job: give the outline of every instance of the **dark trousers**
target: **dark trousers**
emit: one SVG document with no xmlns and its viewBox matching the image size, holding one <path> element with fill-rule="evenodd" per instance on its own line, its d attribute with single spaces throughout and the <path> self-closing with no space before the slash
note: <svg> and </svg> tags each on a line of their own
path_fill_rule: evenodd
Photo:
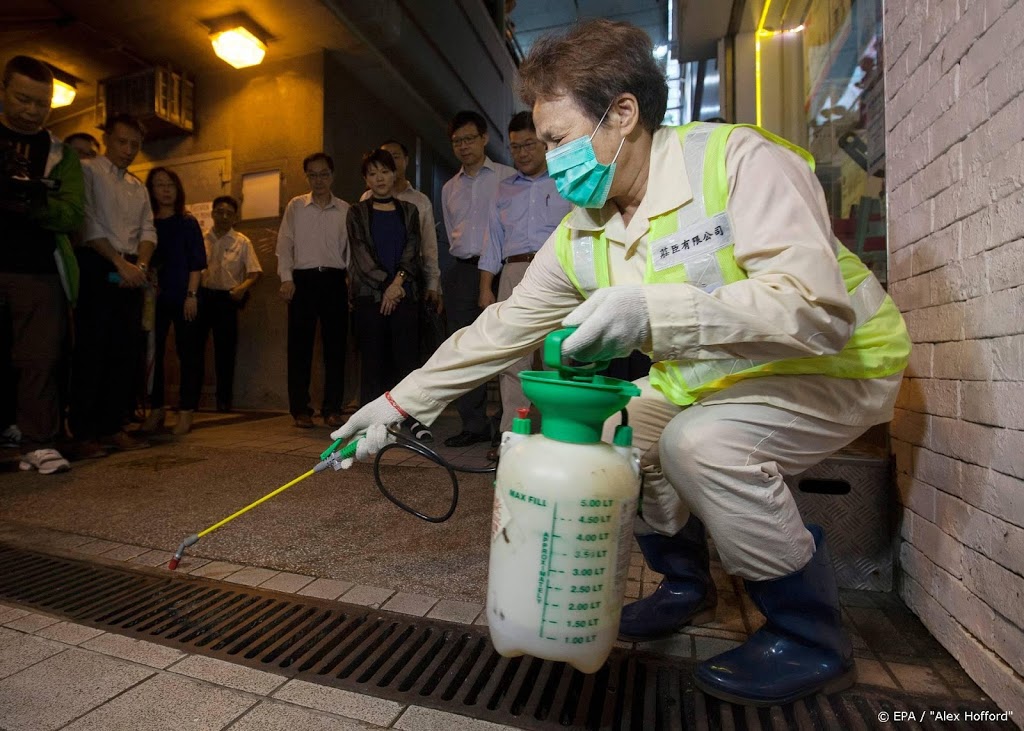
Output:
<svg viewBox="0 0 1024 731">
<path fill-rule="evenodd" d="M 324 368 L 324 390 L 321 414 L 325 417 L 341 412 L 344 387 L 344 377 L 348 313 L 347 288 L 344 270 L 330 269 L 323 271 L 314 269 L 293 270 L 295 293 L 288 307 L 288 376 L 289 406 L 292 416 L 311 415 L 309 391 L 316 327 L 320 322 Z"/>
<path fill-rule="evenodd" d="M 362 405 L 367 404 L 395 385 L 418 366 L 419 334 L 419 307 L 417 302 L 407 295 L 390 315 L 381 315 L 379 302 L 375 302 L 372 297 L 360 297 L 355 300 L 354 313 L 357 343 L 361 358 L 360 391 L 360 401 Z"/>
<path fill-rule="evenodd" d="M 448 326 L 448 335 L 472 324 L 482 311 L 478 306 L 479 290 L 479 271 L 476 260 L 463 260 L 457 259 L 445 274 L 443 287 Z M 462 430 L 480 434 L 489 433 L 491 426 L 486 413 L 487 387 L 484 383 L 455 400 L 455 405 L 462 421 Z"/>
<path fill-rule="evenodd" d="M 202 288 L 200 292 L 199 315 L 196 323 L 197 327 L 198 377 L 201 385 L 205 368 L 205 345 L 212 330 L 216 379 L 216 400 L 218 408 L 233 408 L 233 388 L 238 336 L 238 313 L 241 305 L 230 297 L 230 291 Z"/>
<path fill-rule="evenodd" d="M 10 374 L 14 374 L 15 382 L 5 381 L 2 388 L 14 390 L 14 416 L 23 436 L 22 451 L 26 452 L 53 445 L 60 425 L 57 373 L 65 329 L 66 306 L 63 289 L 57 274 L 0 273 L 0 318 L 3 322 L 3 329 L 9 334 Z"/>
<path fill-rule="evenodd" d="M 172 325 L 174 330 L 176 352 L 178 357 L 180 378 L 179 389 L 179 402 L 181 410 L 197 410 L 201 390 L 200 355 L 197 333 L 198 328 L 195 321 L 187 321 L 184 317 L 184 304 L 157 298 L 156 305 L 154 335 L 155 339 L 153 384 L 150 401 L 152 409 L 161 408 L 165 406 L 165 360 L 167 339 Z"/>
<path fill-rule="evenodd" d="M 75 345 L 73 357 L 70 426 L 76 439 L 85 440 L 113 434 L 121 430 L 127 404 L 133 400 L 137 382 L 136 369 L 139 358 L 142 304 L 142 289 L 122 288 L 108 281 L 108 274 L 113 271 L 113 266 L 93 250 L 82 248 L 76 252 L 81 272 L 79 299 L 75 314 Z"/>
</svg>

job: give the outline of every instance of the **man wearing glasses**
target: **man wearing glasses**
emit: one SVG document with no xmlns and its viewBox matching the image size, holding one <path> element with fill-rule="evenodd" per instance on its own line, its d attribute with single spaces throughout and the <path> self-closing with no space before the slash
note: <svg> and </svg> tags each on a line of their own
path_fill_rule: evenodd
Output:
<svg viewBox="0 0 1024 731">
<path fill-rule="evenodd" d="M 486 155 L 485 150 L 488 140 L 486 120 L 478 113 L 473 111 L 459 111 L 449 123 L 449 133 L 455 154 L 463 166 L 442 190 L 442 210 L 454 265 L 445 273 L 443 285 L 447 309 L 449 334 L 472 324 L 481 311 L 479 304 L 480 280 L 478 266 L 487 236 L 490 212 L 496 197 L 499 183 L 516 173 L 515 169 L 492 161 Z M 491 439 L 491 429 L 486 413 L 486 385 L 482 384 L 454 402 L 462 420 L 462 432 L 444 441 L 447 447 L 462 447 Z"/>
<path fill-rule="evenodd" d="M 324 386 L 321 416 L 327 426 L 336 427 L 344 423 L 341 414 L 343 394 L 348 310 L 346 271 L 349 256 L 346 226 L 349 205 L 332 194 L 334 162 L 326 153 L 318 152 L 306 157 L 302 164 L 312 191 L 292 199 L 286 207 L 279 231 L 277 246 L 278 272 L 282 282 L 280 294 L 288 304 L 288 379 L 289 407 L 297 428 L 313 427 L 309 391 L 316 326 L 320 321 L 324 367 Z"/>
<path fill-rule="evenodd" d="M 490 215 L 488 238 L 479 262 L 479 306 L 483 309 L 497 301 L 505 301 L 523 278 L 530 262 L 572 207 L 557 191 L 553 179 L 548 175 L 545 147 L 537 137 L 531 111 L 522 111 L 513 116 L 508 127 L 510 146 L 517 173 L 499 184 L 496 200 Z M 502 409 L 500 432 L 509 430 L 517 409 L 531 406 L 519 383 L 518 373 L 533 367 L 534 354 L 519 360 L 499 375 Z M 493 280 L 500 273 L 497 298 L 493 291 Z"/>
</svg>

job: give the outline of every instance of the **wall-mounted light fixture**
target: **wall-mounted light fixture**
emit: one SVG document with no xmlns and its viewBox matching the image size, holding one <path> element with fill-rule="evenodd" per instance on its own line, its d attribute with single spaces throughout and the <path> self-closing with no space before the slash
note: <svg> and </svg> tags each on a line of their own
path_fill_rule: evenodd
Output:
<svg viewBox="0 0 1024 731">
<path fill-rule="evenodd" d="M 53 74 L 53 93 L 51 103 L 51 108 L 58 108 L 68 106 L 73 103 L 76 96 L 78 79 L 70 74 L 47 62 L 46 64 Z"/>
<path fill-rule="evenodd" d="M 244 68 L 257 65 L 263 61 L 267 50 L 268 33 L 244 13 L 237 13 L 227 16 L 203 21 L 210 31 L 210 38 L 215 54 L 234 68 Z"/>
<path fill-rule="evenodd" d="M 211 34 L 211 41 L 215 52 L 217 56 L 235 68 L 243 68 L 253 66 L 261 63 L 265 55 L 267 48 L 263 42 L 244 27 L 241 26 L 227 30 Z"/>
<path fill-rule="evenodd" d="M 74 85 L 55 78 L 53 85 L 53 94 L 51 104 L 51 108 L 58 108 L 68 106 L 73 103 L 76 96 L 76 89 Z"/>
</svg>

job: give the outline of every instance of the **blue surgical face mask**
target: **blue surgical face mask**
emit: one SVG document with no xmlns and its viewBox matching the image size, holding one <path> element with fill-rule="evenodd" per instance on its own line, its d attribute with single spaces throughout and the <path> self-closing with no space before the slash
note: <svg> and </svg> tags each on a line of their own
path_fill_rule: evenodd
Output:
<svg viewBox="0 0 1024 731">
<path fill-rule="evenodd" d="M 581 137 L 546 153 L 548 171 L 562 197 L 575 205 L 586 208 L 602 208 L 606 202 L 615 173 L 615 163 L 624 143 L 623 139 L 611 163 L 603 164 L 597 161 L 592 140 L 610 109 L 609 105 L 591 136 Z"/>
</svg>

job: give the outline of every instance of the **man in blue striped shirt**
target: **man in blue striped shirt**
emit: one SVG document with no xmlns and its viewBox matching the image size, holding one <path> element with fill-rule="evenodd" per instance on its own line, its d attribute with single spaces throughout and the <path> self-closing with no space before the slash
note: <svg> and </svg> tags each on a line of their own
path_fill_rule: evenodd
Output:
<svg viewBox="0 0 1024 731">
<path fill-rule="evenodd" d="M 478 112 L 468 110 L 458 112 L 449 123 L 449 134 L 455 154 L 463 166 L 444 186 L 442 192 L 442 210 L 452 257 L 456 260 L 444 276 L 443 287 L 449 335 L 472 324 L 480 314 L 477 269 L 487 236 L 488 217 L 500 182 L 516 173 L 515 169 L 492 161 L 486 154 L 486 146 L 489 140 L 486 120 Z M 445 440 L 445 446 L 462 447 L 491 439 L 491 425 L 486 412 L 486 385 L 482 384 L 454 401 L 462 422 L 462 432 Z"/>
<path fill-rule="evenodd" d="M 558 194 L 553 179 L 548 175 L 544 144 L 537 138 L 531 111 L 522 111 L 513 116 L 508 126 L 510 146 L 517 173 L 499 184 L 495 203 L 491 210 L 488 232 L 479 263 L 480 276 L 479 305 L 483 309 L 497 301 L 505 301 L 523 277 L 533 257 L 571 209 L 571 205 Z M 518 377 L 519 372 L 533 367 L 533 355 L 521 359 L 498 375 L 503 409 L 500 431 L 508 431 L 518 408 L 529 407 L 530 403 L 522 392 Z M 493 293 L 492 282 L 500 274 L 497 299 Z"/>
</svg>

